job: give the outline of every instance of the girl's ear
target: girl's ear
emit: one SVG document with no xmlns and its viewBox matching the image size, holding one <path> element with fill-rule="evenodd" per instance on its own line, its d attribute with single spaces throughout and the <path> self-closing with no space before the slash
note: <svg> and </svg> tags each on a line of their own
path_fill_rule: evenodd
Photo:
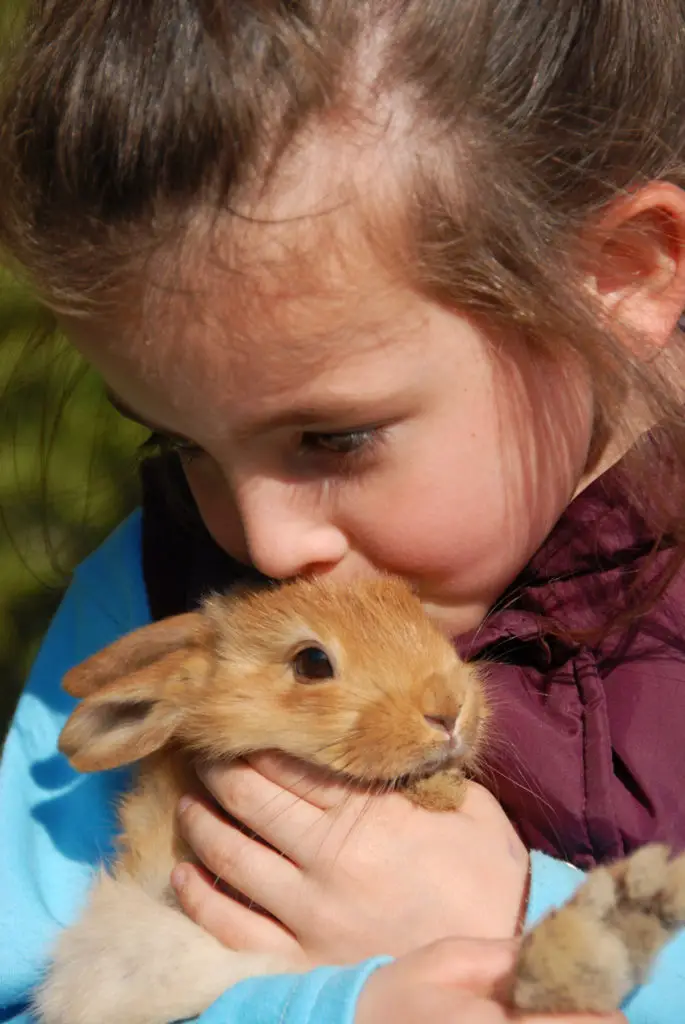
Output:
<svg viewBox="0 0 685 1024">
<path fill-rule="evenodd" d="M 599 223 L 586 238 L 593 254 L 586 283 L 603 305 L 611 319 L 624 329 L 626 340 L 639 358 L 647 358 L 666 345 L 672 337 L 685 307 L 685 191 L 667 182 L 651 182 L 633 193 L 611 203 Z"/>
<path fill-rule="evenodd" d="M 161 749 L 175 736 L 183 720 L 184 711 L 194 689 L 202 685 L 209 674 L 213 659 L 212 653 L 194 646 L 187 649 L 173 651 L 159 658 L 155 662 L 107 683 L 84 698 L 68 719 L 59 738 L 59 748 L 77 771 L 86 772 L 106 770 L 136 761 Z"/>
<path fill-rule="evenodd" d="M 143 627 L 123 637 L 70 670 L 64 677 L 62 686 L 70 695 L 79 698 L 87 697 L 109 683 L 155 662 L 160 658 L 175 651 L 209 645 L 215 632 L 206 616 L 199 612 L 192 612 L 172 617 Z"/>
</svg>

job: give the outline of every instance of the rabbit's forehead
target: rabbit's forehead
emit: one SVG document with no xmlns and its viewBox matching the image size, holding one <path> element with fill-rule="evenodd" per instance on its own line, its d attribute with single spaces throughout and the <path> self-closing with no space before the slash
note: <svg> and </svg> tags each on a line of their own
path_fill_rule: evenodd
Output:
<svg viewBox="0 0 685 1024">
<path fill-rule="evenodd" d="M 311 626 L 308 635 L 322 646 L 334 659 L 340 667 L 353 673 L 358 670 L 373 677 L 380 674 L 389 675 L 399 683 L 404 679 L 408 684 L 421 680 L 452 677 L 461 664 L 451 644 L 429 628 L 398 628 L 398 624 L 376 623 L 371 621 L 364 623 L 349 623 L 347 628 L 330 629 Z"/>
<path fill-rule="evenodd" d="M 274 614 L 263 619 L 256 628 L 253 624 L 249 629 L 240 629 L 219 635 L 218 654 L 232 663 L 241 652 L 248 654 L 258 660 L 263 657 L 268 660 L 285 658 L 292 654 L 296 649 L 306 645 L 316 645 L 324 648 L 333 655 L 342 656 L 343 646 L 335 634 L 330 634 L 305 618 L 299 616 Z"/>
<path fill-rule="evenodd" d="M 322 609 L 313 607 L 294 617 L 284 618 L 280 626 L 282 638 L 293 644 L 308 642 L 318 643 L 350 664 L 366 664 L 389 659 L 396 665 L 397 661 L 431 672 L 452 672 L 459 661 L 451 642 L 426 620 L 416 615 L 401 616 L 384 614 L 385 609 L 380 605 L 369 610 L 363 615 L 341 603 L 335 616 L 321 614 Z"/>
<path fill-rule="evenodd" d="M 300 591 L 267 593 L 256 605 L 238 610 L 249 614 L 233 615 L 227 620 L 218 619 L 218 655 L 233 663 L 240 654 L 258 662 L 260 656 L 269 660 L 287 658 L 296 648 L 306 645 L 318 645 L 334 658 L 340 668 L 376 671 L 384 667 L 408 678 L 425 678 L 432 674 L 452 674 L 460 662 L 452 645 L 423 615 L 413 604 L 388 600 L 385 593 L 374 594 L 375 600 L 357 601 L 353 595 L 303 587 Z"/>
<path fill-rule="evenodd" d="M 306 618 L 294 617 L 288 617 L 278 621 L 274 621 L 272 634 L 275 642 L 282 648 L 293 649 L 306 644 L 320 645 L 333 653 L 340 652 L 341 646 L 335 634 L 330 633 Z"/>
</svg>

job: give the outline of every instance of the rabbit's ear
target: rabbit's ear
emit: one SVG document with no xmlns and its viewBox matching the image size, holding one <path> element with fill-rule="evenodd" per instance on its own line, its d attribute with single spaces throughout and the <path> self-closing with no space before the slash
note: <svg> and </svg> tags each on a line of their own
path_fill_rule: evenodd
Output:
<svg viewBox="0 0 685 1024">
<path fill-rule="evenodd" d="M 206 616 L 199 612 L 191 612 L 165 619 L 140 628 L 116 641 L 73 668 L 64 676 L 62 684 L 67 693 L 78 698 L 84 698 L 94 693 L 102 687 L 149 665 L 171 653 L 183 649 L 202 647 L 211 642 L 213 635 L 213 628 Z"/>
<path fill-rule="evenodd" d="M 59 739 L 59 748 L 77 771 L 86 772 L 105 770 L 134 762 L 163 748 L 175 735 L 183 719 L 184 711 L 193 688 L 203 684 L 209 673 L 213 660 L 212 652 L 195 647 L 171 652 L 132 673 L 100 687 L 82 701 L 67 720 Z"/>
</svg>

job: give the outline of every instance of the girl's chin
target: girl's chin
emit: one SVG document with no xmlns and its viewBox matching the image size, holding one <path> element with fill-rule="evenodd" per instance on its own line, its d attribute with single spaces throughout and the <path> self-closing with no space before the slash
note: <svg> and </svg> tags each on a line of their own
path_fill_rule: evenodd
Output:
<svg viewBox="0 0 685 1024">
<path fill-rule="evenodd" d="M 475 603 L 471 605 L 463 603 L 444 601 L 421 597 L 422 606 L 430 619 L 444 632 L 450 636 L 458 636 L 469 632 L 475 629 L 481 624 L 487 613 L 488 607 Z"/>
</svg>

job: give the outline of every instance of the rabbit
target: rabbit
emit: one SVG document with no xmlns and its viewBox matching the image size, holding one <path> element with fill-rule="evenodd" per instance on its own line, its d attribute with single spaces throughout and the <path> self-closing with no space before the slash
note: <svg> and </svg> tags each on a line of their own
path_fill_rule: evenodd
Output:
<svg viewBox="0 0 685 1024">
<path fill-rule="evenodd" d="M 46 1024 L 160 1024 L 201 1014 L 229 985 L 253 975 L 295 970 L 284 958 L 228 950 L 183 915 L 175 900 L 168 880 L 175 863 L 193 857 L 173 828 L 177 801 L 186 792 L 199 790 L 192 764 L 199 759 L 225 760 L 259 750 L 275 749 L 359 783 L 399 788 L 415 803 L 438 812 L 459 809 L 487 736 L 488 709 L 482 670 L 460 660 L 448 639 L 429 621 L 413 591 L 398 578 L 384 577 L 343 586 L 319 578 L 209 598 L 199 610 L 141 628 L 68 672 L 63 686 L 81 701 L 63 728 L 59 745 L 77 771 L 100 771 L 139 760 L 135 785 L 120 804 L 120 843 L 115 861 L 97 877 L 83 914 L 58 940 L 46 978 L 36 994 L 36 1013 Z M 517 963 L 503 997 L 514 1010 L 549 1011 L 611 1011 L 644 979 L 658 950 L 685 921 L 685 857 L 672 860 L 664 847 L 650 845 L 618 864 L 594 870 L 570 902 L 547 917 L 523 938 Z"/>
<path fill-rule="evenodd" d="M 36 993 L 35 1009 L 43 1024 L 160 1024 L 200 1014 L 230 985 L 251 975 L 289 972 L 295 967 L 286 960 L 226 949 L 186 917 L 177 906 L 168 880 L 174 865 L 193 856 L 175 832 L 176 805 L 183 794 L 200 790 L 192 768 L 195 760 L 225 761 L 258 750 L 275 749 L 360 783 L 402 787 L 411 800 L 437 810 L 457 809 L 480 748 L 487 712 L 479 671 L 459 660 L 452 645 L 428 619 L 410 588 L 397 578 L 385 577 L 348 586 L 305 580 L 208 598 L 199 610 L 138 629 L 71 670 L 64 679 L 65 690 L 81 700 L 61 731 L 59 746 L 76 770 L 91 773 L 139 761 L 135 783 L 118 808 L 121 831 L 115 861 L 97 877 L 82 916 L 58 938 L 46 978 Z"/>
</svg>

